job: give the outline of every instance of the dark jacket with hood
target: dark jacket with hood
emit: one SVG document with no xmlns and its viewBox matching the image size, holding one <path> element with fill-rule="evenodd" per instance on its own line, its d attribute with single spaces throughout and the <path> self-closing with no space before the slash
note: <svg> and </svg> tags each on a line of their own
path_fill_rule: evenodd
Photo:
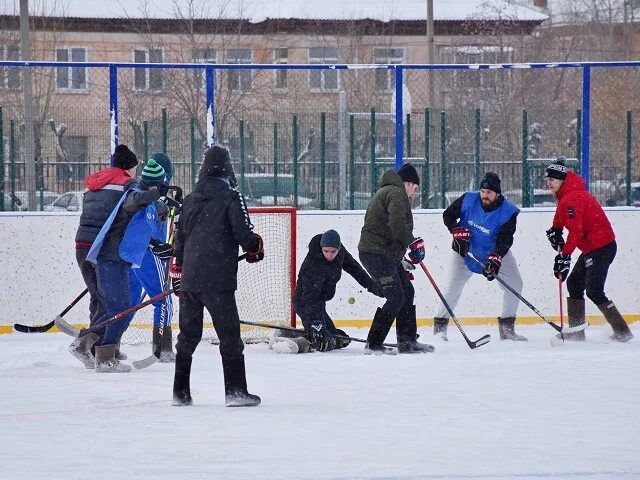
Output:
<svg viewBox="0 0 640 480">
<path fill-rule="evenodd" d="M 400 262 L 405 254 L 408 247 L 415 239 L 412 233 L 413 229 L 413 220 L 410 203 L 404 187 L 404 183 L 396 171 L 390 170 L 383 174 L 380 188 L 371 199 L 367 209 L 358 247 L 358 251 L 382 254 L 389 256 L 395 261 Z"/>
<path fill-rule="evenodd" d="M 351 275 L 361 286 L 370 291 L 376 288 L 368 274 L 352 256 L 342 244 L 336 256 L 333 261 L 325 260 L 320 243 L 322 234 L 318 234 L 312 238 L 309 244 L 309 251 L 304 260 L 299 271 L 294 298 L 294 303 L 302 307 L 305 315 L 310 316 L 324 312 L 326 303 L 334 297 L 337 283 L 340 279 L 343 270 Z"/>
<path fill-rule="evenodd" d="M 253 227 L 250 220 L 244 199 L 240 192 L 231 187 L 226 177 L 203 175 L 202 172 L 193 192 L 184 199 L 174 248 L 176 265 L 182 266 L 182 278 L 180 290 L 184 292 L 233 291 L 237 289 L 238 251 L 239 245 L 245 251 L 257 251 L 258 242 L 253 233 Z"/>
</svg>

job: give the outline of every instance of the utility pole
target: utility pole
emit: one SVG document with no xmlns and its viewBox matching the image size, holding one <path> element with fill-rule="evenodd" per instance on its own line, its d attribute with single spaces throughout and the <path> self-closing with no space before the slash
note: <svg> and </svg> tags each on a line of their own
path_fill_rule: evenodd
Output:
<svg viewBox="0 0 640 480">
<path fill-rule="evenodd" d="M 427 63 L 431 64 L 435 63 L 434 27 L 433 0 L 427 0 Z M 435 92 L 434 83 L 435 75 L 433 70 L 428 70 L 428 89 L 427 106 L 434 112 L 434 90 Z M 431 125 L 426 126 L 431 130 Z M 433 134 L 433 132 L 429 133 Z"/>
<path fill-rule="evenodd" d="M 34 121 L 33 96 L 31 67 L 23 68 L 24 111 L 25 133 L 25 138 L 23 147 L 25 170 L 25 185 L 28 195 L 28 202 L 29 210 L 36 210 L 36 183 L 35 160 Z M 29 25 L 28 0 L 20 0 L 20 21 L 21 43 L 21 52 L 22 60 L 26 62 L 31 61 L 31 47 Z"/>
</svg>

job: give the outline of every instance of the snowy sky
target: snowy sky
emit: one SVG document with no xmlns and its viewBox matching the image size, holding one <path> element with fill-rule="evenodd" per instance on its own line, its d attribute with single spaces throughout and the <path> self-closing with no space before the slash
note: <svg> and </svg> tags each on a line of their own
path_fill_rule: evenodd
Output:
<svg viewBox="0 0 640 480">
<path fill-rule="evenodd" d="M 67 16 L 80 17 L 140 17 L 175 18 L 176 8 L 180 9 L 185 16 L 190 2 L 194 8 L 193 18 L 248 18 L 257 23 L 267 18 L 299 18 L 332 19 L 372 18 L 385 21 L 390 19 L 421 20 L 426 18 L 426 0 L 223 0 L 30 0 L 30 7 L 33 14 L 42 14 L 43 8 L 50 16 L 53 5 L 58 14 L 64 11 Z M 470 18 L 499 19 L 544 20 L 546 16 L 533 9 L 514 5 L 514 3 L 530 3 L 525 0 L 434 0 L 434 18 L 438 20 L 461 20 Z M 4 13 L 14 13 L 18 11 L 19 0 L 2 0 Z"/>
</svg>

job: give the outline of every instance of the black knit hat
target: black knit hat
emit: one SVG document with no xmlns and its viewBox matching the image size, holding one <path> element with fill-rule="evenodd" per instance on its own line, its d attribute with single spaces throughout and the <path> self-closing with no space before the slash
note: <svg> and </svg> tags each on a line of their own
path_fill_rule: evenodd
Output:
<svg viewBox="0 0 640 480">
<path fill-rule="evenodd" d="M 545 173 L 545 177 L 557 179 L 565 181 L 568 170 L 566 166 L 566 160 L 564 156 L 560 156 L 546 168 Z"/>
<path fill-rule="evenodd" d="M 208 148 L 205 152 L 203 162 L 199 174 L 199 178 L 202 178 L 206 176 L 221 177 L 235 178 L 233 168 L 231 164 L 229 152 L 226 148 L 216 145 L 215 145 Z"/>
<path fill-rule="evenodd" d="M 331 229 L 323 233 L 321 237 L 320 242 L 321 247 L 326 247 L 339 249 L 341 244 L 340 236 L 337 231 Z"/>
<path fill-rule="evenodd" d="M 124 144 L 119 144 L 116 148 L 112 156 L 112 163 L 114 167 L 120 168 L 124 170 L 127 170 L 136 166 L 137 166 L 138 162 L 136 155 Z"/>
<path fill-rule="evenodd" d="M 419 185 L 420 181 L 418 174 L 414 166 L 410 163 L 406 163 L 398 170 L 398 174 L 401 178 L 403 182 L 408 182 L 413 183 Z"/>
<path fill-rule="evenodd" d="M 492 172 L 487 172 L 484 177 L 480 184 L 480 189 L 485 189 L 493 191 L 499 194 L 501 193 L 501 181 L 499 177 L 496 173 Z"/>
</svg>

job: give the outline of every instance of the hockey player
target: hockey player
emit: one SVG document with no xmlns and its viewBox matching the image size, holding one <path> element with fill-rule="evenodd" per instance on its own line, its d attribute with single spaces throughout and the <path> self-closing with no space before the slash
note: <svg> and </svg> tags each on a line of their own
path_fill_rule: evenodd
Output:
<svg viewBox="0 0 640 480">
<path fill-rule="evenodd" d="M 564 157 L 560 157 L 548 166 L 545 173 L 547 188 L 556 195 L 558 202 L 552 225 L 546 233 L 553 249 L 560 252 L 556 255 L 553 270 L 555 276 L 563 281 L 566 279 L 569 295 L 567 299 L 567 309 L 570 327 L 585 324 L 585 306 L 584 293 L 598 307 L 613 330 L 612 341 L 625 342 L 634 338 L 626 322 L 612 301 L 603 293 L 609 267 L 615 258 L 617 247 L 613 230 L 605 213 L 594 197 L 586 191 L 585 184 L 581 177 L 567 169 Z M 585 331 L 564 334 L 565 340 L 585 341 Z M 569 276 L 571 255 L 577 247 L 581 253 Z M 563 230 L 566 226 L 568 233 L 566 244 L 563 237 Z"/>
<path fill-rule="evenodd" d="M 90 326 L 95 325 L 97 319 L 103 315 L 106 309 L 105 300 L 101 295 L 99 290 L 95 264 L 85 260 L 91 247 L 102 227 L 126 190 L 135 182 L 134 178 L 138 162 L 136 157 L 126 145 L 122 144 L 117 146 L 112 157 L 112 167 L 106 168 L 88 176 L 85 180 L 85 185 L 88 190 L 83 196 L 83 205 L 78 228 L 75 236 L 76 248 L 76 258 L 84 281 L 89 291 L 90 297 Z M 88 368 L 93 368 L 95 363 L 92 347 L 98 337 L 98 334 L 79 337 L 69 347 L 70 353 L 77 358 Z M 127 358 L 119 352 L 119 344 L 116 344 L 116 355 L 120 360 Z"/>
<path fill-rule="evenodd" d="M 239 245 L 247 252 L 246 261 L 253 264 L 264 257 L 262 237 L 254 233 L 243 196 L 230 185 L 229 178 L 234 176 L 228 150 L 219 146 L 212 146 L 205 153 L 198 180 L 193 192 L 185 198 L 174 246 L 175 258 L 170 270 L 173 288 L 179 298 L 179 317 L 180 331 L 176 348 L 176 363 L 173 390 L 173 404 L 179 406 L 192 404 L 190 389 L 190 374 L 193 354 L 202 337 L 203 327 L 203 308 L 207 309 L 211 315 L 214 327 L 219 338 L 224 378 L 226 405 L 230 407 L 260 405 L 260 397 L 248 393 L 247 389 L 243 342 L 240 336 L 240 323 L 235 297 L 237 286 L 237 258 Z"/>
<path fill-rule="evenodd" d="M 414 302 L 414 290 L 402 262 L 405 252 L 409 249 L 408 257 L 413 264 L 421 263 L 425 255 L 423 238 L 412 236 L 413 222 L 410 201 L 417 191 L 419 184 L 419 179 L 416 169 L 409 163 L 402 166 L 398 171 L 390 170 L 383 174 L 380 188 L 371 199 L 367 209 L 358 247 L 360 260 L 376 284 L 381 287 L 386 303 L 375 312 L 365 348 L 365 354 L 424 353 L 434 351 L 433 346 L 417 342 L 416 312 Z M 395 318 L 398 350 L 382 345 Z"/>
<path fill-rule="evenodd" d="M 136 304 L 140 301 L 143 288 L 150 298 L 159 294 L 164 290 L 167 277 L 168 261 L 173 254 L 172 246 L 167 243 L 168 222 L 163 222 L 152 232 L 151 241 L 138 268 L 132 268 L 130 274 L 131 296 L 131 303 Z M 159 352 L 159 360 L 162 364 L 175 362 L 175 354 L 172 348 L 172 332 L 173 304 L 171 295 L 153 304 L 154 310 L 152 338 L 152 347 L 154 352 Z M 140 188 L 146 190 L 163 182 L 169 184 L 171 180 L 171 164 L 169 157 L 163 153 L 156 153 L 145 164 L 141 175 Z M 171 199 L 165 200 L 173 202 L 173 208 L 179 208 L 178 204 Z M 163 165 L 156 161 L 154 157 L 162 159 Z M 162 166 L 167 164 L 167 170 Z M 162 326 L 162 336 L 159 334 Z"/>
<path fill-rule="evenodd" d="M 479 192 L 467 192 L 453 202 L 443 213 L 444 223 L 453 236 L 452 249 L 456 252 L 452 256 L 449 268 L 449 280 L 443 295 L 450 307 L 454 309 L 466 284 L 473 274 L 482 274 L 491 282 L 499 272 L 502 279 L 517 292 L 521 292 L 523 283 L 514 255 L 510 251 L 514 237 L 519 209 L 501 194 L 501 182 L 497 174 L 488 171 L 481 182 Z M 500 340 L 527 341 L 526 337 L 516 334 L 514 328 L 519 299 L 499 283 L 500 288 L 504 291 L 502 313 L 498 320 Z M 446 341 L 449 316 L 443 304 L 434 320 L 434 334 Z M 476 258 L 485 262 L 483 268 L 466 255 L 470 251 Z"/>
<path fill-rule="evenodd" d="M 142 238 L 139 234 L 137 228 L 133 228 L 129 231 L 129 224 L 139 210 L 145 209 L 168 193 L 168 185 L 161 183 L 145 192 L 138 189 L 138 182 L 127 182 L 127 188 L 100 230 L 87 255 L 87 260 L 96 264 L 96 268 L 99 292 L 105 300 L 106 312 L 94 323 L 99 324 L 129 308 L 131 304 L 129 273 L 136 251 L 132 251 L 131 245 L 141 244 L 143 255 L 151 236 Z M 95 371 L 102 373 L 118 373 L 131 371 L 131 366 L 120 363 L 116 355 L 116 346 L 129 323 L 131 315 L 128 315 L 96 332 L 100 337 L 95 346 Z M 152 221 L 157 222 L 166 217 L 168 210 L 164 204 L 157 203 L 158 207 L 153 209 Z M 127 157 L 135 167 L 137 159 L 130 150 Z M 145 214 L 140 220 L 140 224 L 146 222 L 149 216 Z M 121 250 L 121 242 L 129 246 Z M 151 211 L 145 212 L 151 216 Z"/>
<path fill-rule="evenodd" d="M 302 321 L 305 331 L 305 335 L 314 350 L 323 352 L 346 347 L 349 342 L 342 339 L 336 339 L 335 335 L 347 336 L 345 332 L 336 328 L 326 309 L 326 302 L 330 301 L 335 295 L 337 284 L 341 277 L 343 270 L 348 273 L 364 288 L 371 293 L 379 297 L 384 297 L 380 288 L 341 243 L 340 237 L 337 231 L 331 229 L 321 234 L 314 235 L 309 244 L 309 251 L 302 264 L 299 273 L 293 300 L 295 310 Z"/>
</svg>

